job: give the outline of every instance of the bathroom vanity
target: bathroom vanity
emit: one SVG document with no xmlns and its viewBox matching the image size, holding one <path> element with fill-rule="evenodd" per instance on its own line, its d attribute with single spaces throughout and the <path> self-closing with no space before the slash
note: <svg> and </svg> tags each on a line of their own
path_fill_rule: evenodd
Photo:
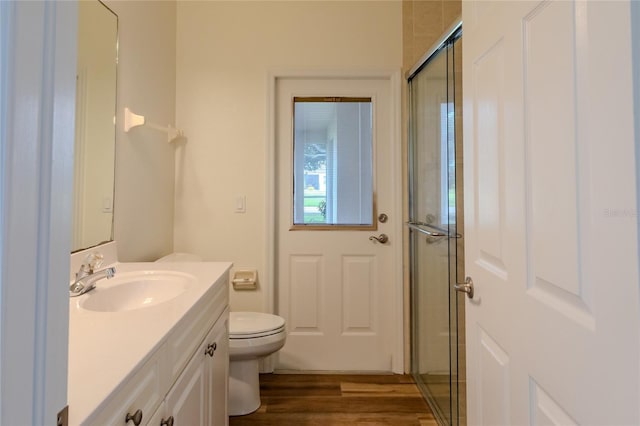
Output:
<svg viewBox="0 0 640 426">
<path fill-rule="evenodd" d="M 95 289 L 83 295 L 70 298 L 68 399 L 69 405 L 69 425 L 140 425 L 205 424 L 218 426 L 228 424 L 227 408 L 228 370 L 228 277 L 231 263 L 219 262 L 185 263 L 117 263 L 107 265 L 116 267 L 116 277 L 98 281 Z M 145 283 L 160 288 L 160 296 L 145 297 Z"/>
</svg>

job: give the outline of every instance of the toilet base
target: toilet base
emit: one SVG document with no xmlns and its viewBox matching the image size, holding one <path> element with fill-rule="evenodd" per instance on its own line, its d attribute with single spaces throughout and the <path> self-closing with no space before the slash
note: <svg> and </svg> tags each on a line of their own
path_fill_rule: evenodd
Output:
<svg viewBox="0 0 640 426">
<path fill-rule="evenodd" d="M 249 414 L 255 411 L 260 407 L 259 374 L 259 365 L 257 357 L 250 359 L 234 360 L 230 362 L 229 369 L 229 416 L 239 416 Z"/>
</svg>

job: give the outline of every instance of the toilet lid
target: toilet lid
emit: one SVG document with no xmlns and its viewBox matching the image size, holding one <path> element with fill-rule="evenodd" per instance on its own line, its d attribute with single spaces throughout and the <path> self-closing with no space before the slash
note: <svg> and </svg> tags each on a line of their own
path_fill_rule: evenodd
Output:
<svg viewBox="0 0 640 426">
<path fill-rule="evenodd" d="M 254 312 L 231 312 L 229 322 L 229 331 L 230 337 L 238 337 L 243 338 L 268 334 L 272 332 L 283 328 L 285 324 L 284 319 L 276 315 Z"/>
</svg>

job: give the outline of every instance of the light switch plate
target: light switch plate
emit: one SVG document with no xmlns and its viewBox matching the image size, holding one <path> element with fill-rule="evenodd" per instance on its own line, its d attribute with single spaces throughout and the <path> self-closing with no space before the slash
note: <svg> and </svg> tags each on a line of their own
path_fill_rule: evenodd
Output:
<svg viewBox="0 0 640 426">
<path fill-rule="evenodd" d="M 234 212 L 239 213 L 245 213 L 246 211 L 246 198 L 244 195 L 240 195 L 235 197 L 235 207 Z"/>
<path fill-rule="evenodd" d="M 103 201 L 102 210 L 103 213 L 112 213 L 113 211 L 113 207 L 112 198 L 110 197 L 103 197 Z"/>
</svg>

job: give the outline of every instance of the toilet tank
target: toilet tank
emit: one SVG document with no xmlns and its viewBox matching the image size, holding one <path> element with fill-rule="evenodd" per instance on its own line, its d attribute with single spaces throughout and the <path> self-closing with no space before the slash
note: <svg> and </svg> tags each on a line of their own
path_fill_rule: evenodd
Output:
<svg viewBox="0 0 640 426">
<path fill-rule="evenodd" d="M 172 253 L 165 256 L 155 261 L 158 262 L 201 262 L 203 261 L 202 257 L 194 254 L 186 253 Z"/>
</svg>

